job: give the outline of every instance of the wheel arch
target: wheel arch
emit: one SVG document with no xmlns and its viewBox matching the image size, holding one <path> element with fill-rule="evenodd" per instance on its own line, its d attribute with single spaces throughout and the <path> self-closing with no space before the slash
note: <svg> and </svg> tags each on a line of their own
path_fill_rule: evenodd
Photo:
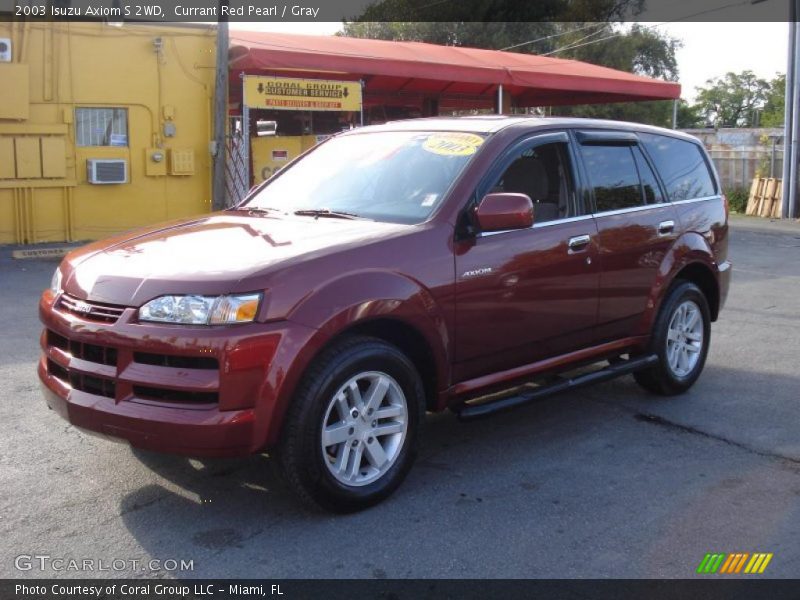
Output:
<svg viewBox="0 0 800 600">
<path fill-rule="evenodd" d="M 312 342 L 315 356 L 326 347 L 349 335 L 367 335 L 381 339 L 400 348 L 412 361 L 423 379 L 426 395 L 426 404 L 431 410 L 440 408 L 439 390 L 447 388 L 450 382 L 450 366 L 451 340 L 447 306 L 442 306 L 422 283 L 405 275 L 383 270 L 369 270 L 346 274 L 331 281 L 307 297 L 293 309 L 288 319 L 316 328 L 317 332 Z"/>
<path fill-rule="evenodd" d="M 438 395 L 441 375 L 434 350 L 427 338 L 415 325 L 396 317 L 386 316 L 381 316 L 353 323 L 338 332 L 333 336 L 318 350 L 317 355 L 329 347 L 348 337 L 361 335 L 377 338 L 398 348 L 407 356 L 419 373 L 425 392 L 427 410 L 438 410 Z"/>
<path fill-rule="evenodd" d="M 636 328 L 636 335 L 649 336 L 663 301 L 674 282 L 678 280 L 690 281 L 699 287 L 708 301 L 712 322 L 717 319 L 722 301 L 718 271 L 713 252 L 704 236 L 694 232 L 690 232 L 680 236 L 662 259 L 657 276 L 650 291 L 645 312 Z"/>
<path fill-rule="evenodd" d="M 353 319 L 352 315 L 367 312 L 364 304 L 351 307 L 331 319 L 304 340 L 298 340 L 297 352 L 290 362 L 275 368 L 284 369 L 276 379 L 281 383 L 266 392 L 270 400 L 264 403 L 266 407 L 265 430 L 259 437 L 258 447 L 269 448 L 278 442 L 288 407 L 304 374 L 325 350 L 344 339 L 356 335 L 366 335 L 380 339 L 396 346 L 407 355 L 418 371 L 423 383 L 426 409 L 435 411 L 443 409 L 443 403 L 439 388 L 446 388 L 449 384 L 450 372 L 446 342 L 440 335 L 432 320 L 424 317 L 417 312 L 401 311 L 402 303 L 390 303 L 398 311 L 370 315 L 360 319 Z"/>
<path fill-rule="evenodd" d="M 697 261 L 686 264 L 674 276 L 673 281 L 682 280 L 688 281 L 696 285 L 703 293 L 708 303 L 712 322 L 717 320 L 719 314 L 720 302 L 720 294 L 719 285 L 715 276 L 711 268 L 703 262 Z"/>
</svg>

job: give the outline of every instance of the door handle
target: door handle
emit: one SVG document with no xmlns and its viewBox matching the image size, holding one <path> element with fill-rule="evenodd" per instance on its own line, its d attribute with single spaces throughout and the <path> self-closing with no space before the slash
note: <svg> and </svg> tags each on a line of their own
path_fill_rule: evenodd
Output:
<svg viewBox="0 0 800 600">
<path fill-rule="evenodd" d="M 581 236 L 576 236 L 569 239 L 568 244 L 569 252 L 574 252 L 584 248 L 590 243 L 591 239 L 589 235 L 579 235 Z"/>
<path fill-rule="evenodd" d="M 669 234 L 673 232 L 675 224 L 673 220 L 667 220 L 659 223 L 658 228 L 658 233 L 661 237 Z"/>
</svg>

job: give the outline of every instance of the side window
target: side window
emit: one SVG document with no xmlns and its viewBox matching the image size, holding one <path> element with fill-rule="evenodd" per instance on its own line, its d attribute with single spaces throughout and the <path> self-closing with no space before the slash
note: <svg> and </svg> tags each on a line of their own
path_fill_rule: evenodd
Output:
<svg viewBox="0 0 800 600">
<path fill-rule="evenodd" d="M 540 223 L 575 216 L 571 201 L 573 185 L 567 145 L 563 142 L 557 142 L 532 147 L 521 152 L 500 177 L 491 191 L 496 192 L 505 192 L 524 193 L 530 197 L 534 205 L 534 223 Z"/>
<path fill-rule="evenodd" d="M 75 108 L 75 137 L 77 146 L 128 146 L 128 129 L 127 108 Z"/>
<path fill-rule="evenodd" d="M 707 163 L 699 146 L 691 142 L 671 137 L 654 134 L 638 134 L 661 176 L 665 186 L 667 195 L 671 201 L 678 201 L 711 196 L 717 194 L 714 182 Z"/>
<path fill-rule="evenodd" d="M 663 202 L 662 194 L 656 178 L 650 166 L 646 160 L 640 148 L 636 146 L 632 148 L 639 173 L 646 204 L 655 204 Z"/>
<path fill-rule="evenodd" d="M 631 146 L 625 145 L 583 145 L 581 150 L 591 186 L 593 188 L 597 213 L 628 208 L 642 205 L 642 190 L 638 172 Z"/>
</svg>

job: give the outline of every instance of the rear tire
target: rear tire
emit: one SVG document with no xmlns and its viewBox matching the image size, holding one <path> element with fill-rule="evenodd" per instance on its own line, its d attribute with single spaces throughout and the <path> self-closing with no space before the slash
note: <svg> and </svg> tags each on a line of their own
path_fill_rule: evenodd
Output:
<svg viewBox="0 0 800 600">
<path fill-rule="evenodd" d="M 415 460 L 419 441 L 419 431 L 425 408 L 425 395 L 420 377 L 410 360 L 397 348 L 377 338 L 359 336 L 346 339 L 323 351 L 303 377 L 287 414 L 278 451 L 278 467 L 289 486 L 307 505 L 335 512 L 352 512 L 372 506 L 389 496 L 402 482 Z"/>
<path fill-rule="evenodd" d="M 634 373 L 634 377 L 638 384 L 650 392 L 660 395 L 667 396 L 680 394 L 688 390 L 698 379 L 703 369 L 707 355 L 710 342 L 710 312 L 705 294 L 694 284 L 687 281 L 677 281 L 667 294 L 655 323 L 651 336 L 650 351 L 658 356 L 658 362 L 644 370 Z"/>
</svg>

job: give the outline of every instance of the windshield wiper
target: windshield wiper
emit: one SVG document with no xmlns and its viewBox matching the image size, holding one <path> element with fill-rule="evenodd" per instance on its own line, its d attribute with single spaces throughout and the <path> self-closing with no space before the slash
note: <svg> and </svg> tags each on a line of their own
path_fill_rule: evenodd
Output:
<svg viewBox="0 0 800 600">
<path fill-rule="evenodd" d="M 312 216 L 316 218 L 322 217 L 348 219 L 366 219 L 366 218 L 353 213 L 332 210 L 323 208 L 324 209 L 301 209 L 294 211 L 293 215 L 302 216 Z"/>
<path fill-rule="evenodd" d="M 274 212 L 284 212 L 280 209 L 271 207 L 256 207 L 243 206 L 239 207 L 230 209 L 235 211 L 242 212 L 247 212 L 250 214 L 268 214 Z"/>
</svg>

